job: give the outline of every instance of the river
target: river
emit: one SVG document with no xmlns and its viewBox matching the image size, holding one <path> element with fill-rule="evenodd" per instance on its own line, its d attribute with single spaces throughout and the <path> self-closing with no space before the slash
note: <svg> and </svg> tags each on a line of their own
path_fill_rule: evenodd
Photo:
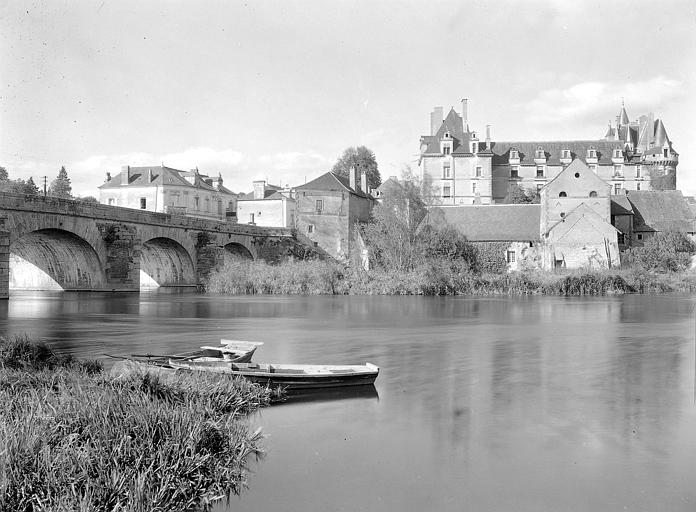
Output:
<svg viewBox="0 0 696 512">
<path fill-rule="evenodd" d="M 249 419 L 253 426 L 263 426 L 267 456 L 251 465 L 247 491 L 215 509 L 242 511 L 495 511 L 696 510 L 695 297 L 678 295 L 634 295 L 594 298 L 532 297 L 528 298 L 328 297 L 241 297 L 196 295 L 17 292 L 0 305 L 0 327 L 5 334 L 27 333 L 83 358 L 102 354 L 171 353 L 229 338 L 265 341 L 255 357 L 257 361 L 350 364 L 373 362 L 382 368 L 374 388 L 311 397 L 264 409 Z"/>
</svg>

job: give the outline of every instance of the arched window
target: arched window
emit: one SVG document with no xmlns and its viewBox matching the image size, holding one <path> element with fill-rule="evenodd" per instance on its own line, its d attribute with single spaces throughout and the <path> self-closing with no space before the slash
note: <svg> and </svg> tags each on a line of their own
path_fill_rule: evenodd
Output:
<svg viewBox="0 0 696 512">
<path fill-rule="evenodd" d="M 589 197 L 597 197 L 597 193 L 596 191 L 592 191 L 589 193 Z"/>
<path fill-rule="evenodd" d="M 567 193 L 565 191 L 561 191 L 559 194 L 559 197 L 567 197 Z"/>
</svg>

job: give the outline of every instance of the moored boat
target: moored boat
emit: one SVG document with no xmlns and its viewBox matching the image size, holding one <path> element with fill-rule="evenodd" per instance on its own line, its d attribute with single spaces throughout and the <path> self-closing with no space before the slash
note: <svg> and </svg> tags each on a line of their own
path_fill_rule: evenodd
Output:
<svg viewBox="0 0 696 512">
<path fill-rule="evenodd" d="M 169 366 L 169 361 L 179 361 L 188 362 L 217 364 L 215 363 L 227 364 L 231 362 L 244 363 L 250 362 L 257 348 L 263 344 L 263 342 L 258 342 L 221 339 L 221 346 L 203 346 L 196 350 L 178 354 L 170 355 L 140 354 L 132 354 L 134 360 L 157 366 Z"/>
<path fill-rule="evenodd" d="M 281 387 L 287 390 L 310 389 L 318 389 L 336 387 L 374 384 L 379 372 L 379 367 L 370 363 L 363 365 L 325 365 L 246 363 L 233 362 L 225 363 L 205 361 L 181 361 L 169 360 L 169 366 L 179 370 L 202 371 L 237 375 L 259 384 L 271 387 Z"/>
</svg>

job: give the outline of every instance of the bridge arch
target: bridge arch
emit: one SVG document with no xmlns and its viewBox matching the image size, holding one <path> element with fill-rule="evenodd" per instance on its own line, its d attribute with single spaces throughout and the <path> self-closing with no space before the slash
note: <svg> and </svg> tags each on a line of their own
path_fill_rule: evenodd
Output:
<svg viewBox="0 0 696 512">
<path fill-rule="evenodd" d="M 9 266 L 9 290 L 88 290 L 103 289 L 106 281 L 103 264 L 93 246 L 81 237 L 69 231 L 50 228 L 26 232 L 12 241 L 10 245 Z"/>
<path fill-rule="evenodd" d="M 253 260 L 254 257 L 251 251 L 243 244 L 236 242 L 229 242 L 224 247 L 224 262 L 226 263 L 232 260 Z"/>
<path fill-rule="evenodd" d="M 175 240 L 165 237 L 155 237 L 143 242 L 140 253 L 140 288 L 150 288 L 184 286 L 194 286 L 197 282 L 193 260 L 185 247 Z"/>
</svg>

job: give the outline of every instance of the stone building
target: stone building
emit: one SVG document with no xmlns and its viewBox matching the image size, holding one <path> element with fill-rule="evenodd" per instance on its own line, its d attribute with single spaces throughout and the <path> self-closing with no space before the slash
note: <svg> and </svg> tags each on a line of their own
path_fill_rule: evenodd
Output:
<svg viewBox="0 0 696 512">
<path fill-rule="evenodd" d="M 138 167 L 123 166 L 121 172 L 113 177 L 108 173 L 104 184 L 99 187 L 99 202 L 103 204 L 158 212 L 178 214 L 216 220 L 224 220 L 235 215 L 237 196 L 223 185 L 222 176 L 210 177 L 200 173 L 197 168 L 187 172 L 162 166 Z"/>
<path fill-rule="evenodd" d="M 281 187 L 268 184 L 263 180 L 253 181 L 253 192 L 242 196 L 237 201 L 237 214 L 238 222 L 270 227 L 295 227 L 295 216 L 296 202 L 294 198 L 294 192 L 287 188 L 283 189 Z"/>
<path fill-rule="evenodd" d="M 368 191 L 366 175 L 362 173 L 359 183 L 356 172 L 353 168 L 348 179 L 337 175 L 332 172 L 328 172 L 305 184 L 295 188 L 296 214 L 296 227 L 299 234 L 307 237 L 332 256 L 340 260 L 345 260 L 349 258 L 353 249 L 360 250 L 353 246 L 359 237 L 356 225 L 369 221 L 375 200 Z"/>
<path fill-rule="evenodd" d="M 518 185 L 526 189 L 540 189 L 574 160 L 581 160 L 598 176 L 609 183 L 613 193 L 618 194 L 625 190 L 667 190 L 676 188 L 676 171 L 678 156 L 669 139 L 662 121 L 650 113 L 630 123 L 624 106 L 617 117 L 616 127 L 611 126 L 603 138 L 590 140 L 511 142 L 496 141 L 491 138 L 490 126 L 486 126 L 484 138 L 468 127 L 467 100 L 462 100 L 461 115 L 452 108 L 445 117 L 442 107 L 436 107 L 431 114 L 431 134 L 421 136 L 419 166 L 421 180 L 433 192 L 429 194 L 431 204 L 448 205 L 459 205 L 504 203 L 512 187 Z"/>
</svg>

